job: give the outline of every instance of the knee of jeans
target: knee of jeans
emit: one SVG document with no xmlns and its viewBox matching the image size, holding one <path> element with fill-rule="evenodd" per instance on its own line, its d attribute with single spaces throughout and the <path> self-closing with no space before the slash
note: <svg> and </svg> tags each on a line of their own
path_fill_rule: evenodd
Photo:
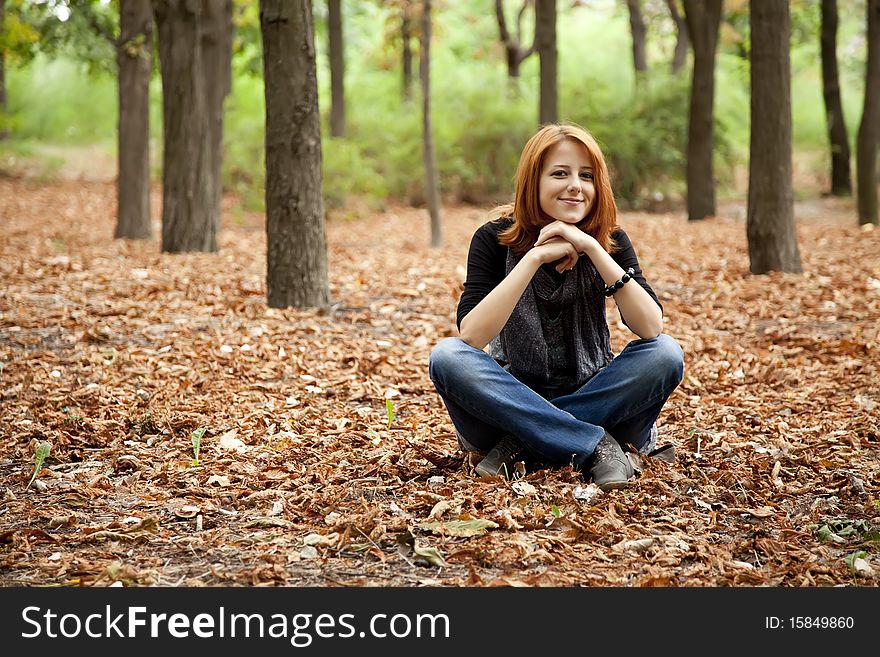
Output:
<svg viewBox="0 0 880 657">
<path fill-rule="evenodd" d="M 468 346 L 459 338 L 450 337 L 442 340 L 434 347 L 429 357 L 429 376 L 432 381 L 436 381 L 436 377 L 444 372 L 451 372 L 460 362 L 460 358 L 463 348 Z"/>
<path fill-rule="evenodd" d="M 656 371 L 668 377 L 677 385 L 681 382 L 683 375 L 684 363 L 683 350 L 677 341 L 669 335 L 661 334 L 655 338 L 655 345 L 653 354 Z"/>
</svg>

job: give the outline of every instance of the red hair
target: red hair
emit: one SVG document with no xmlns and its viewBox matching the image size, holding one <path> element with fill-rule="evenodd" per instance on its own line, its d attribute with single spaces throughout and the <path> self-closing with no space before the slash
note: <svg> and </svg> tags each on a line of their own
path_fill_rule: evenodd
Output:
<svg viewBox="0 0 880 657">
<path fill-rule="evenodd" d="M 514 223 L 499 234 L 499 243 L 510 247 L 516 255 L 522 256 L 534 245 L 541 227 L 553 221 L 540 207 L 539 194 L 540 178 L 548 151 L 563 141 L 574 141 L 583 145 L 592 160 L 596 197 L 588 214 L 576 227 L 593 236 L 607 252 L 612 252 L 616 246 L 610 235 L 617 226 L 617 209 L 604 156 L 594 137 L 585 129 L 575 124 L 563 124 L 548 124 L 536 132 L 525 145 L 521 154 L 516 174 L 514 202 L 495 208 L 492 212 L 493 216 L 513 218 Z"/>
</svg>

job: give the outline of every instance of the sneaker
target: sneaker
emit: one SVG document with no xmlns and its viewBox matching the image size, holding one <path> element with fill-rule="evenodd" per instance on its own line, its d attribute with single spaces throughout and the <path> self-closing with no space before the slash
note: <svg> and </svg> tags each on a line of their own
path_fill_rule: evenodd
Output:
<svg viewBox="0 0 880 657">
<path fill-rule="evenodd" d="M 605 491 L 628 487 L 630 479 L 634 477 L 635 472 L 629 460 L 618 443 L 607 431 L 596 447 L 589 470 L 592 480 L 601 490 Z"/>
<path fill-rule="evenodd" d="M 518 461 L 523 460 L 527 453 L 525 448 L 520 441 L 511 435 L 507 435 L 499 441 L 477 465 L 475 469 L 476 474 L 483 478 L 494 478 L 500 476 L 510 480 L 514 472 L 514 464 Z"/>
</svg>

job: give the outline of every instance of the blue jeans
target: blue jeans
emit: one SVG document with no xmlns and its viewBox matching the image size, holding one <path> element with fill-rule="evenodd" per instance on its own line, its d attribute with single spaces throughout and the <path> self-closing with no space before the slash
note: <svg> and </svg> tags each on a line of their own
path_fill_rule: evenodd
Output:
<svg viewBox="0 0 880 657">
<path fill-rule="evenodd" d="M 573 465 L 578 471 L 585 467 L 606 430 L 620 443 L 630 443 L 637 449 L 644 447 L 649 439 L 651 429 L 667 399 L 682 380 L 683 368 L 683 351 L 673 338 L 663 334 L 652 339 L 641 339 L 630 342 L 620 354 L 578 390 L 557 396 L 552 392 L 543 396 L 517 379 L 486 353 L 469 345 L 459 338 L 446 338 L 435 347 L 430 356 L 429 373 L 456 429 L 466 441 L 481 451 L 489 451 L 505 434 L 515 435 L 537 459 L 551 465 Z"/>
</svg>

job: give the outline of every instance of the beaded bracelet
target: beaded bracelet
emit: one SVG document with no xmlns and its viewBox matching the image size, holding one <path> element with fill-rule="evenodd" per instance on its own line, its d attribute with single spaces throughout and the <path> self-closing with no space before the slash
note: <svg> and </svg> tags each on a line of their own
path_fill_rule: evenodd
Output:
<svg viewBox="0 0 880 657">
<path fill-rule="evenodd" d="M 633 277 L 635 273 L 634 268 L 628 268 L 620 279 L 611 285 L 606 285 L 604 292 L 605 296 L 609 297 L 616 293 L 620 289 Z"/>
</svg>

